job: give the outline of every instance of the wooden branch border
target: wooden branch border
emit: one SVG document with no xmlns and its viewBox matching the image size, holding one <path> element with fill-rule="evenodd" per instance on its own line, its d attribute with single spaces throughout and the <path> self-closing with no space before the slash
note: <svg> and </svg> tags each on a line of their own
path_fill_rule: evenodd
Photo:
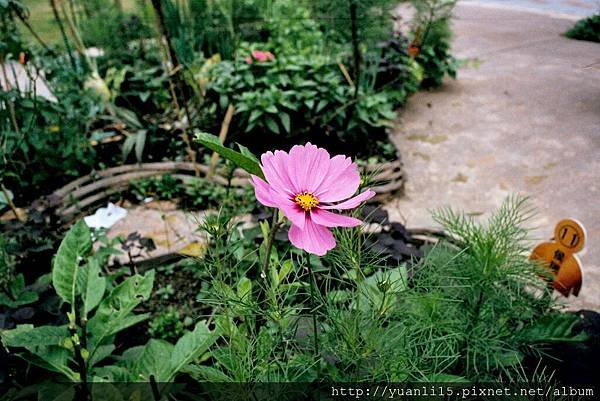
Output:
<svg viewBox="0 0 600 401">
<path fill-rule="evenodd" d="M 50 210 L 64 221 L 69 221 L 86 212 L 93 206 L 101 203 L 111 196 L 126 190 L 132 181 L 147 178 L 170 175 L 187 185 L 195 179 L 197 168 L 205 178 L 211 171 L 210 166 L 199 165 L 189 162 L 158 162 L 149 163 L 124 165 L 90 173 L 71 182 L 35 203 L 38 210 Z M 363 174 L 369 176 L 372 184 L 370 187 L 378 194 L 373 199 L 377 201 L 382 201 L 402 191 L 404 183 L 404 175 L 401 160 L 396 160 L 391 162 L 368 164 L 360 167 Z M 250 185 L 249 174 L 241 169 L 236 169 L 229 184 L 235 187 L 242 187 Z M 228 185 L 228 180 L 222 169 L 216 169 L 209 179 L 221 185 Z"/>
</svg>

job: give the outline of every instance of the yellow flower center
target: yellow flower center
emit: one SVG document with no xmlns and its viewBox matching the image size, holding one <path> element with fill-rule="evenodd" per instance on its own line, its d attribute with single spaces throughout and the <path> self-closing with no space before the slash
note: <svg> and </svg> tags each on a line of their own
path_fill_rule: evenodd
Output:
<svg viewBox="0 0 600 401">
<path fill-rule="evenodd" d="M 319 204 L 318 198 L 314 194 L 307 192 L 301 192 L 294 197 L 294 202 L 305 211 L 309 211 L 315 207 Z"/>
</svg>

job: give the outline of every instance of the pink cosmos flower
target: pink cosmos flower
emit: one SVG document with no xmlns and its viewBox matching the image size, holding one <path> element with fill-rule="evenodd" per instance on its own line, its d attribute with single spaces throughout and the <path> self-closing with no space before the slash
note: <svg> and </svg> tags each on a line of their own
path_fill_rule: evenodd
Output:
<svg viewBox="0 0 600 401">
<path fill-rule="evenodd" d="M 352 217 L 337 214 L 328 211 L 334 209 L 342 210 L 353 209 L 376 194 L 371 190 L 367 190 L 353 197 L 359 187 L 360 181 L 357 165 L 344 155 L 330 156 L 326 150 L 309 143 L 305 145 L 296 145 L 287 153 L 283 151 L 267 152 L 261 156 L 261 165 L 266 181 L 253 175 L 252 179 L 257 200 L 265 206 L 278 208 L 292 223 L 288 236 L 293 245 L 310 253 L 321 256 L 336 246 L 336 242 L 329 227 L 352 227 L 360 225 L 362 221 Z"/>
</svg>

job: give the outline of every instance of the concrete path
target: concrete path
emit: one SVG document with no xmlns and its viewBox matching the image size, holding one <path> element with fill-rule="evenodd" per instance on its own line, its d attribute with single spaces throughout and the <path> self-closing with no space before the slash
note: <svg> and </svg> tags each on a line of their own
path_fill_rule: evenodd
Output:
<svg viewBox="0 0 600 401">
<path fill-rule="evenodd" d="M 509 195 L 518 193 L 530 196 L 540 214 L 535 224 L 542 227 L 533 234 L 544 240 L 551 238 L 554 226 L 560 220 L 567 217 L 577 218 L 586 226 L 588 238 L 586 253 L 580 256 L 584 266 L 584 282 L 580 297 L 568 299 L 570 309 L 584 307 L 600 310 L 600 44 L 570 40 L 561 35 L 574 21 L 502 8 L 481 7 L 470 3 L 460 3 L 456 10 L 454 52 L 458 57 L 472 59 L 470 65 L 461 69 L 458 78 L 437 91 L 418 93 L 410 99 L 394 138 L 404 158 L 407 175 L 406 196 L 387 205 L 392 214 L 412 227 L 433 226 L 429 211 L 447 205 L 484 218 Z"/>
<path fill-rule="evenodd" d="M 577 20 L 594 14 L 600 12 L 600 0 L 459 0 L 464 4 L 466 3 L 479 5 L 484 7 L 489 6 L 495 8 L 499 8 L 526 11 L 543 14 L 558 16 L 564 18 Z"/>
</svg>

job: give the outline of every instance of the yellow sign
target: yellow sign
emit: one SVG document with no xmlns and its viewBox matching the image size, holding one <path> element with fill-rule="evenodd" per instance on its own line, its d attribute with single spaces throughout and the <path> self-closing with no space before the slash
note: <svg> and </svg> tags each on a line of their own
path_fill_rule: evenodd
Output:
<svg viewBox="0 0 600 401">
<path fill-rule="evenodd" d="M 573 219 L 566 219 L 559 222 L 555 229 L 553 242 L 549 242 L 543 243 L 535 247 L 529 259 L 543 261 L 548 268 L 553 277 L 552 284 L 553 288 L 567 298 L 571 294 L 578 296 L 582 283 L 581 263 L 575 254 L 584 248 L 586 237 L 584 228 L 582 224 Z"/>
</svg>

